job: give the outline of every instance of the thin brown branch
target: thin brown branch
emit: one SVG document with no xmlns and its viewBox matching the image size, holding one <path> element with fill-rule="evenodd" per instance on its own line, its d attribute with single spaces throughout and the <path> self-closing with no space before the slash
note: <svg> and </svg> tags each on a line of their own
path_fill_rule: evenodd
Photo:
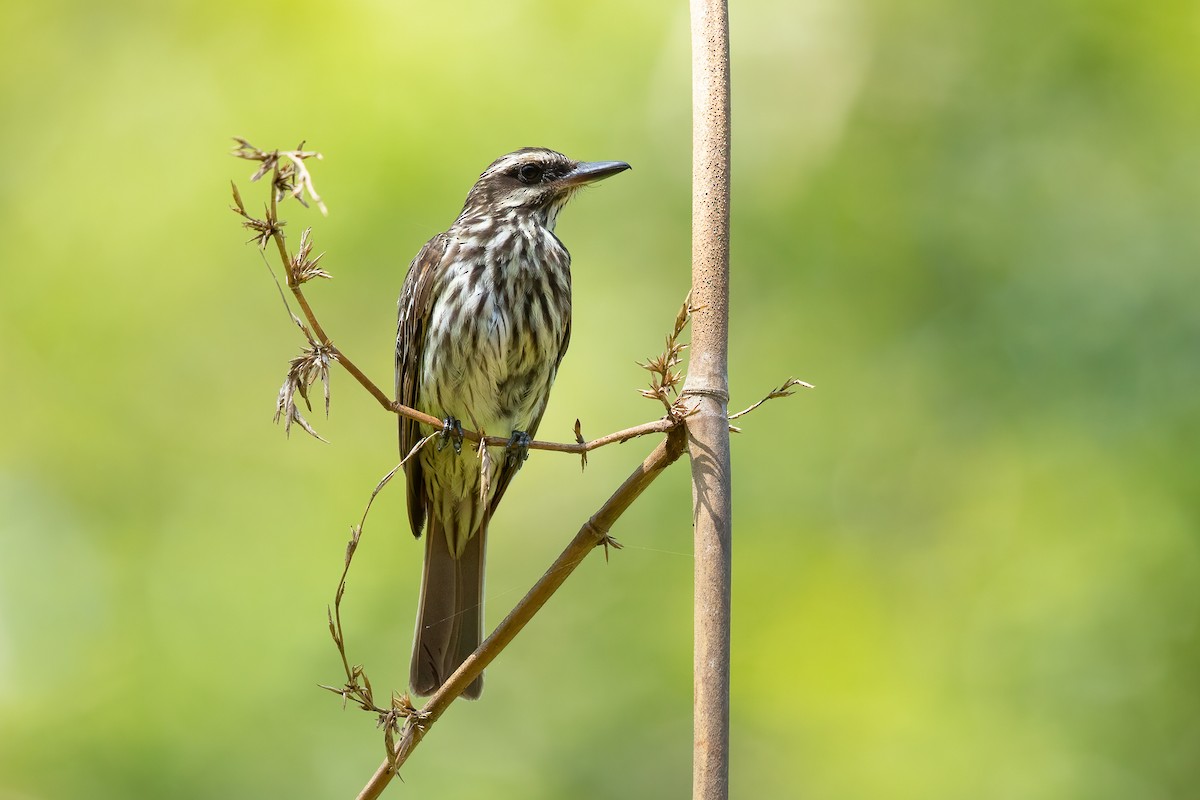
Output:
<svg viewBox="0 0 1200 800">
<path fill-rule="evenodd" d="M 407 717 L 392 756 L 383 762 L 358 796 L 359 800 L 377 798 L 430 729 L 450 705 L 497 656 L 544 605 L 585 557 L 598 546 L 613 542 L 609 534 L 610 529 L 623 513 L 660 474 L 684 452 L 686 440 L 682 427 L 676 427 L 669 434 L 633 472 L 613 495 L 581 528 L 575 537 L 534 586 L 492 633 L 427 702 L 421 710 Z"/>
<path fill-rule="evenodd" d="M 533 449 L 576 454 L 581 455 L 610 444 L 619 443 L 650 434 L 667 432 L 679 425 L 679 421 L 668 417 L 645 423 L 581 443 L 560 443 L 535 440 L 530 442 L 529 449 Z M 488 445 L 493 446 L 508 443 L 503 437 L 488 437 Z"/>
<path fill-rule="evenodd" d="M 809 388 L 815 388 L 812 384 L 798 379 L 790 378 L 779 387 L 774 389 L 761 399 L 747 408 L 733 414 L 728 417 L 729 422 L 745 415 L 755 410 L 770 400 L 788 397 L 795 393 L 789 390 L 794 387 Z M 740 433 L 742 428 L 730 425 L 729 430 L 736 433 Z"/>
<path fill-rule="evenodd" d="M 373 502 L 382 490 L 403 467 L 411 459 L 426 445 L 438 435 L 434 433 L 422 438 L 377 484 L 367 501 L 359 523 L 352 528 L 351 538 L 347 544 L 343 568 L 335 594 L 333 606 L 328 611 L 330 633 L 338 650 L 345 671 L 346 683 L 341 687 L 319 685 L 325 689 L 341 696 L 344 704 L 352 700 L 362 708 L 380 715 L 380 723 L 390 736 L 397 723 L 395 719 L 390 717 L 408 700 L 394 694 L 390 710 L 375 705 L 371 685 L 362 665 L 351 665 L 346 650 L 344 629 L 340 613 L 342 601 L 345 593 L 348 574 Z"/>
</svg>

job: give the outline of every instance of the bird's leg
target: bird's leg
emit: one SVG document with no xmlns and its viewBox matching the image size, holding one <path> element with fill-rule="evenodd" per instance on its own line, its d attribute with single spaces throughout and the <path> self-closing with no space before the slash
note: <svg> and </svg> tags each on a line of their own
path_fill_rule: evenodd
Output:
<svg viewBox="0 0 1200 800">
<path fill-rule="evenodd" d="M 453 417 L 448 417 L 443 420 L 442 429 L 439 435 L 439 439 L 436 450 L 440 453 L 448 441 L 451 443 L 456 454 L 461 454 L 461 452 L 464 436 L 463 428 L 460 421 Z"/>
<path fill-rule="evenodd" d="M 531 442 L 531 438 L 525 431 L 513 431 L 505 450 L 506 461 L 520 466 L 528 457 L 529 446 Z"/>
</svg>

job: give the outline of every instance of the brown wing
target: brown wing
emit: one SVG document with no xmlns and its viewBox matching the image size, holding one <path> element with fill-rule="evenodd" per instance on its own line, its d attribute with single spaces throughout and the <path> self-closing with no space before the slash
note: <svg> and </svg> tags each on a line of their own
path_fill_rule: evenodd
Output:
<svg viewBox="0 0 1200 800">
<path fill-rule="evenodd" d="M 520 468 L 520 464 L 512 465 L 506 462 L 502 466 L 497 477 L 495 490 L 487 514 L 489 518 L 494 512 L 507 489 L 513 477 Z M 565 354 L 570 343 L 571 325 L 568 319 L 558 354 L 555 363 L 555 374 Z M 526 432 L 532 440 L 535 436 L 545 410 L 546 404 L 530 424 Z M 547 405 L 549 387 L 547 391 Z"/>
<path fill-rule="evenodd" d="M 398 325 L 396 347 L 395 391 L 397 402 L 415 409 L 420 401 L 420 383 L 426 328 L 433 302 L 432 289 L 448 245 L 448 237 L 443 233 L 428 241 L 411 263 L 398 301 Z M 414 458 L 405 465 L 408 507 L 411 530 L 414 536 L 419 538 L 426 516 L 422 471 L 419 459 Z M 401 416 L 399 420 L 399 441 L 401 458 L 405 457 L 421 438 L 420 424 Z"/>
</svg>

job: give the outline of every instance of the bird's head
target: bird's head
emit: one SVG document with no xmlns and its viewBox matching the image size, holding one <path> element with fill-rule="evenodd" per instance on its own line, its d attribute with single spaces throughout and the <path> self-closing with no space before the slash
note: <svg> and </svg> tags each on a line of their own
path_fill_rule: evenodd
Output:
<svg viewBox="0 0 1200 800">
<path fill-rule="evenodd" d="M 627 163 L 618 161 L 577 162 L 558 152 L 543 148 L 524 148 L 497 159 L 482 173 L 468 195 L 460 219 L 481 216 L 493 217 L 530 216 L 546 227 L 553 229 L 559 211 L 576 191 L 585 186 L 631 168 Z"/>
</svg>

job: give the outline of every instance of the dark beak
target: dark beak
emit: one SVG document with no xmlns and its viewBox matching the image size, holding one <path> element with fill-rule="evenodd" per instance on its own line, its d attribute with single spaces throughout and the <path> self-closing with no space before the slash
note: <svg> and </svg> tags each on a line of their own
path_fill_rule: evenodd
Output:
<svg viewBox="0 0 1200 800">
<path fill-rule="evenodd" d="M 575 168 L 561 179 L 561 185 L 568 187 L 575 187 L 599 181 L 624 171 L 631 169 L 629 164 L 619 161 L 604 161 L 600 162 L 579 162 Z"/>
</svg>

